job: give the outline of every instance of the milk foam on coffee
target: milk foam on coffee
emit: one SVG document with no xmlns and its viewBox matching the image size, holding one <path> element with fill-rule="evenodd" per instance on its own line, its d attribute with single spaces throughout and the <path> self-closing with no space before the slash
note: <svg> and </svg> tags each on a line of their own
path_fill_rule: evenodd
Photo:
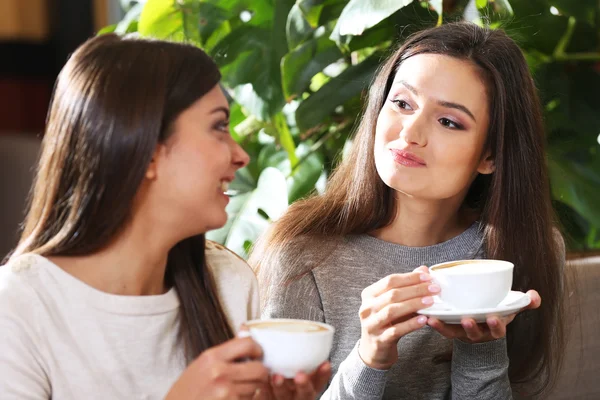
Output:
<svg viewBox="0 0 600 400">
<path fill-rule="evenodd" d="M 490 272 L 498 270 L 505 266 L 499 266 L 487 264 L 479 263 L 470 263 L 466 264 L 460 264 L 447 267 L 437 268 L 433 270 L 449 274 L 466 274 L 477 273 L 485 271 L 489 271 Z"/>
<path fill-rule="evenodd" d="M 288 332 L 315 332 L 326 331 L 327 329 L 318 325 L 309 323 L 293 323 L 271 322 L 259 322 L 251 325 L 251 328 L 260 329 L 271 329 L 283 331 Z"/>
</svg>

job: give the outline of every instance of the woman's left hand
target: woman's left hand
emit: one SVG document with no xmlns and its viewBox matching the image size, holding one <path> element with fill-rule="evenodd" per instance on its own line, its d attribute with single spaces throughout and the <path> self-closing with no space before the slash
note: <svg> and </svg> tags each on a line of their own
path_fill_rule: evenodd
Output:
<svg viewBox="0 0 600 400">
<path fill-rule="evenodd" d="M 515 317 L 519 313 L 515 313 L 505 317 L 491 316 L 487 318 L 486 323 L 477 324 L 473 318 L 463 318 L 460 325 L 446 324 L 435 318 L 430 318 L 427 324 L 436 330 L 445 337 L 452 339 L 457 339 L 469 343 L 478 343 L 491 341 L 502 338 L 506 335 L 506 327 Z M 531 299 L 530 304 L 518 312 L 539 308 L 541 304 L 541 298 L 536 290 L 531 290 L 526 293 Z"/>
<path fill-rule="evenodd" d="M 271 376 L 271 385 L 260 390 L 252 400 L 314 400 L 324 388 L 328 381 L 331 375 L 331 366 L 329 362 L 325 362 L 314 372 L 309 375 L 302 373 L 298 373 L 294 379 L 284 379 L 282 376 L 276 375 Z"/>
</svg>

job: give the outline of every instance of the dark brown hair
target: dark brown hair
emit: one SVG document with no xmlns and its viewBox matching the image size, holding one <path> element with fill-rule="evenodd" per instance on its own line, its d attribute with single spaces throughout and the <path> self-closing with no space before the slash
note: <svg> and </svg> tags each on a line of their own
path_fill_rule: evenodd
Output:
<svg viewBox="0 0 600 400">
<path fill-rule="evenodd" d="M 91 254 L 108 245 L 118 234 L 129 220 L 133 202 L 158 143 L 164 142 L 172 132 L 172 126 L 178 115 L 218 84 L 220 75 L 215 63 L 201 50 L 193 46 L 154 40 L 130 39 L 108 34 L 91 39 L 76 50 L 61 71 L 53 95 L 42 145 L 42 151 L 20 242 L 13 256 L 31 251 L 45 256 L 69 256 Z M 206 264 L 204 235 L 198 235 L 182 241 L 169 251 L 165 281 L 176 288 L 181 304 L 180 338 L 185 348 L 186 356 L 190 361 L 205 349 L 230 339 L 233 334 L 217 296 L 215 283 Z"/>
<path fill-rule="evenodd" d="M 564 345 L 562 320 L 562 302 L 563 262 L 561 252 L 562 239 L 554 231 L 554 221 L 545 156 L 545 139 L 540 101 L 525 59 L 517 44 L 502 31 L 482 28 L 470 23 L 453 23 L 422 31 L 410 37 L 380 68 L 369 91 L 368 100 L 350 153 L 331 177 L 324 195 L 310 198 L 293 204 L 288 211 L 258 242 L 250 260 L 259 275 L 263 299 L 269 296 L 269 286 L 274 284 L 276 274 L 270 268 L 289 245 L 298 246 L 299 238 L 368 233 L 390 224 L 394 217 L 396 199 L 393 190 L 384 184 L 376 171 L 374 157 L 374 139 L 376 122 L 399 66 L 407 58 L 420 54 L 441 54 L 470 62 L 477 67 L 487 88 L 489 103 L 490 121 L 486 146 L 495 160 L 495 172 L 490 175 L 479 175 L 470 187 L 464 204 L 478 209 L 484 227 L 485 253 L 488 258 L 508 260 L 515 264 L 514 290 L 536 289 L 544 302 L 539 310 L 519 314 L 509 326 L 507 335 L 511 383 L 520 384 L 530 392 L 540 392 L 555 380 L 560 368 Z M 289 276 L 306 272 L 292 270 L 283 273 Z"/>
</svg>

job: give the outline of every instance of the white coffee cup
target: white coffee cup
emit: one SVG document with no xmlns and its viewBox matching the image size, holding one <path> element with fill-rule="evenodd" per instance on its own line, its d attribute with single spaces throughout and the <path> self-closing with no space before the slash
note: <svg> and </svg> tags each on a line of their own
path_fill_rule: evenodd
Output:
<svg viewBox="0 0 600 400">
<path fill-rule="evenodd" d="M 507 296 L 511 289 L 512 285 L 514 265 L 507 261 L 487 259 L 489 260 L 461 260 L 437 264 L 430 267 L 430 274 L 435 282 L 442 288 L 439 297 L 445 304 L 457 309 L 464 310 L 494 308 Z"/>
<path fill-rule="evenodd" d="M 248 330 L 240 332 L 239 336 L 251 336 L 263 349 L 263 362 L 272 374 L 278 374 L 288 378 L 294 378 L 298 372 L 312 373 L 324 362 L 328 360 L 332 345 L 334 332 L 334 328 L 330 325 L 306 320 L 292 319 L 266 319 L 262 320 L 253 320 L 246 323 Z"/>
</svg>

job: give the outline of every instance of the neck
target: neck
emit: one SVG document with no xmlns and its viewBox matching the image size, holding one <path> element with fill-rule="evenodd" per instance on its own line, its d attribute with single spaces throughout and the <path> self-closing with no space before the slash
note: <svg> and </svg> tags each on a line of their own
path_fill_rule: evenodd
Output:
<svg viewBox="0 0 600 400">
<path fill-rule="evenodd" d="M 411 247 L 423 247 L 438 244 L 457 236 L 463 232 L 475 221 L 476 217 L 471 213 L 467 213 L 461 206 L 463 198 L 439 200 L 418 199 L 398 192 L 396 203 L 396 213 L 393 222 L 387 226 L 372 232 L 372 235 L 385 241 Z"/>
<path fill-rule="evenodd" d="M 65 256 L 49 257 L 52 261 L 64 270 L 87 284 L 101 291 L 113 294 L 138 296 L 143 295 L 156 295 L 165 293 L 168 289 L 165 284 L 165 275 L 168 253 L 170 249 L 176 242 L 166 240 L 159 234 L 160 230 L 143 223 L 131 223 L 108 246 L 92 254 L 81 256 Z"/>
</svg>

